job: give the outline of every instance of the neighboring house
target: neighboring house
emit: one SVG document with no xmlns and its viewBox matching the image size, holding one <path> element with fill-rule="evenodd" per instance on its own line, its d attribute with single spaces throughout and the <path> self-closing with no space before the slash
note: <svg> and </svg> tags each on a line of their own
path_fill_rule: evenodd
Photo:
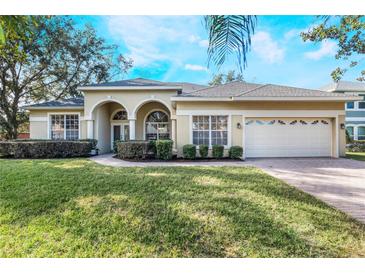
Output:
<svg viewBox="0 0 365 274">
<path fill-rule="evenodd" d="M 345 94 L 350 96 L 354 95 L 361 96 L 360 100 L 355 102 L 347 102 L 345 107 L 346 111 L 346 128 L 350 136 L 355 140 L 365 140 L 365 83 L 357 82 L 344 81 L 340 81 L 336 83 L 332 83 L 321 88 L 320 89 L 325 91 Z"/>
<path fill-rule="evenodd" d="M 244 150 L 244 157 L 337 157 L 345 155 L 345 115 L 344 102 L 355 101 L 360 98 L 343 94 L 268 84 L 257 84 L 242 82 L 235 82 L 213 87 L 209 87 L 188 83 L 180 83 L 162 82 L 139 78 L 128 80 L 85 86 L 78 89 L 84 93 L 84 98 L 54 101 L 27 106 L 30 116 L 30 136 L 35 139 L 78 139 L 93 138 L 98 140 L 98 147 L 102 153 L 111 152 L 114 140 L 149 140 L 169 138 L 174 141 L 174 149 L 181 157 L 183 144 L 191 144 L 224 145 L 226 149 L 234 145 L 242 146 Z"/>
</svg>

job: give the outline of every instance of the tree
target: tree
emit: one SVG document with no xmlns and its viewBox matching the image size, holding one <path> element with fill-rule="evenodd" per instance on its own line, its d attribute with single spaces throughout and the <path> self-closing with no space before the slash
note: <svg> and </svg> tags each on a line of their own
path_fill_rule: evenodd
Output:
<svg viewBox="0 0 365 274">
<path fill-rule="evenodd" d="M 360 64 L 362 59 L 364 58 L 365 50 L 365 16 L 321 16 L 321 23 L 308 31 L 301 33 L 302 39 L 305 41 L 319 42 L 327 40 L 332 40 L 337 42 L 338 48 L 335 58 L 349 61 L 348 65 L 344 67 L 338 67 L 332 71 L 331 75 L 334 81 L 339 81 L 348 70 Z M 356 79 L 360 81 L 365 81 L 365 70 L 361 70 L 361 75 Z"/>
<path fill-rule="evenodd" d="M 213 76 L 212 80 L 208 83 L 208 85 L 213 86 L 221 85 L 222 84 L 229 83 L 235 81 L 243 81 L 243 77 L 242 74 L 239 73 L 235 74 L 237 73 L 233 70 L 229 70 L 227 74 L 220 73 Z"/>
<path fill-rule="evenodd" d="M 208 67 L 212 62 L 219 67 L 223 64 L 230 55 L 235 54 L 237 58 L 239 68 L 241 73 L 242 73 L 247 64 L 247 60 L 246 56 L 248 51 L 250 50 L 251 42 L 251 36 L 253 35 L 257 21 L 257 17 L 248 15 L 247 16 L 241 15 L 212 15 L 204 17 L 205 22 L 205 26 L 208 32 L 209 39 L 208 54 Z"/>
<path fill-rule="evenodd" d="M 68 17 L 47 17 L 37 16 L 30 21 L 28 30 L 22 36 L 16 35 L 10 36 L 5 24 L 4 31 L 7 35 L 4 43 L 0 45 L 0 126 L 5 133 L 7 138 L 16 138 L 19 125 L 27 119 L 19 106 L 26 103 L 44 100 L 73 97 L 82 95 L 77 91 L 77 86 L 108 81 L 115 76 L 126 72 L 132 65 L 132 61 L 127 59 L 122 55 L 116 54 L 117 46 L 108 44 L 102 39 L 96 35 L 96 31 L 90 26 L 82 28 L 76 28 L 73 20 Z"/>
</svg>

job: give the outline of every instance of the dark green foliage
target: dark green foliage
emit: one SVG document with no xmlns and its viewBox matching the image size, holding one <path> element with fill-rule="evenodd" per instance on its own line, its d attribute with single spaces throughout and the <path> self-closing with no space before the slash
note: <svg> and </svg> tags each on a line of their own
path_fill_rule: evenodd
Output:
<svg viewBox="0 0 365 274">
<path fill-rule="evenodd" d="M 192 144 L 187 144 L 183 146 L 183 158 L 188 159 L 195 159 L 196 157 L 196 146 Z"/>
<path fill-rule="evenodd" d="M 232 159 L 241 159 L 241 158 L 243 154 L 243 148 L 240 146 L 232 146 L 231 148 L 230 146 L 229 153 L 229 157 Z"/>
<path fill-rule="evenodd" d="M 8 157 L 19 158 L 59 158 L 82 157 L 89 156 L 90 151 L 95 148 L 95 144 L 96 140 L 79 140 L 75 141 L 59 140 L 17 140 L 13 141 L 6 141 L 0 142 L 0 155 Z"/>
<path fill-rule="evenodd" d="M 148 146 L 148 153 L 154 156 L 155 158 L 156 154 L 156 140 L 150 140 Z"/>
<path fill-rule="evenodd" d="M 148 150 L 148 146 L 149 142 L 147 141 L 141 141 L 135 140 L 137 141 L 119 141 L 117 144 L 117 157 L 121 159 L 145 159 L 147 156 Z"/>
<path fill-rule="evenodd" d="M 171 140 L 157 140 L 156 143 L 156 158 L 159 159 L 164 160 L 168 160 L 172 159 L 172 153 L 173 141 Z"/>
<path fill-rule="evenodd" d="M 53 99 L 59 99 L 82 96 L 77 87 L 93 83 L 105 82 L 123 74 L 132 66 L 132 61 L 118 53 L 117 45 L 112 45 L 98 35 L 95 29 L 90 25 L 79 26 L 72 17 L 60 16 L 39 16 L 15 18 L 1 16 L 0 24 L 3 22 L 5 32 L 12 35 L 6 37 L 0 47 L 0 124 L 7 140 L 17 138 L 19 129 L 27 119 L 26 113 L 20 106 L 20 102 L 36 102 Z M 16 31 L 12 31 L 11 25 L 19 27 Z"/>
<path fill-rule="evenodd" d="M 347 151 L 352 152 L 365 152 L 365 141 L 353 141 L 353 142 L 347 145 Z"/>
<path fill-rule="evenodd" d="M 208 156 L 208 152 L 209 148 L 208 145 L 202 144 L 200 145 L 199 146 L 199 153 L 201 158 L 207 158 Z"/>
<path fill-rule="evenodd" d="M 213 158 L 220 159 L 218 158 L 223 158 L 224 152 L 224 146 L 220 145 L 213 145 L 212 148 L 212 154 Z"/>
</svg>

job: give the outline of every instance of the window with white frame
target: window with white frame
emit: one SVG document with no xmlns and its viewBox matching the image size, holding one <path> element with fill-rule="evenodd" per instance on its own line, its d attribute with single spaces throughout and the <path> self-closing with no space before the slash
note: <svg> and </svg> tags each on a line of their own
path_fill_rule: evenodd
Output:
<svg viewBox="0 0 365 274">
<path fill-rule="evenodd" d="M 167 114 L 161 111 L 152 111 L 154 112 L 150 113 L 146 119 L 145 128 L 146 136 L 146 140 L 154 140 L 165 139 L 169 139 L 170 135 L 169 132 L 169 123 L 168 119 L 169 119 Z"/>
<path fill-rule="evenodd" d="M 50 115 L 51 125 L 50 131 L 50 135 L 51 139 L 58 140 L 74 140 L 79 139 L 79 115 L 77 114 L 52 114 L 54 115 Z"/>
<path fill-rule="evenodd" d="M 211 146 L 216 144 L 223 145 L 228 145 L 228 116 L 220 115 L 211 116 L 205 115 L 200 116 L 193 116 L 192 119 L 193 125 L 192 123 L 193 144 L 198 145 L 203 144 Z"/>
<path fill-rule="evenodd" d="M 365 126 L 360 126 L 356 129 L 358 129 L 358 140 L 365 140 Z"/>
<path fill-rule="evenodd" d="M 361 101 L 359 102 L 358 103 L 358 109 L 365 109 L 365 101 Z"/>
</svg>

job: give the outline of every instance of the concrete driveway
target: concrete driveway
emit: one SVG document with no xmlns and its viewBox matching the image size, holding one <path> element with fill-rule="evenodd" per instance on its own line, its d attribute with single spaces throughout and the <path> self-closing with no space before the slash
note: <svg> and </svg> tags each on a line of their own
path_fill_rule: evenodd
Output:
<svg viewBox="0 0 365 274">
<path fill-rule="evenodd" d="M 320 199 L 357 219 L 365 224 L 365 162 L 348 159 L 310 158 L 277 158 L 275 159 L 250 159 L 245 162 L 262 169 L 273 176 L 283 180 L 292 185 Z"/>
</svg>

